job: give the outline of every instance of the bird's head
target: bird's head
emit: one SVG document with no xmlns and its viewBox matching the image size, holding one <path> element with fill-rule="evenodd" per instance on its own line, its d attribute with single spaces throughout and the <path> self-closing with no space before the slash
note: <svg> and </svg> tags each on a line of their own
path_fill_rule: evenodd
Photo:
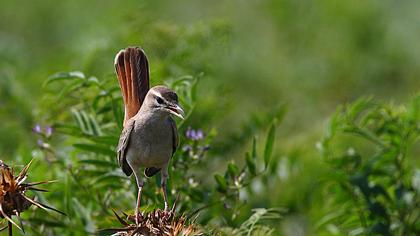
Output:
<svg viewBox="0 0 420 236">
<path fill-rule="evenodd" d="M 148 92 L 146 96 L 146 101 L 145 99 L 146 106 L 153 111 L 156 111 L 162 114 L 172 114 L 184 120 L 184 111 L 180 106 L 178 102 L 178 97 L 176 93 L 170 89 L 164 86 L 156 86 L 151 88 Z"/>
</svg>

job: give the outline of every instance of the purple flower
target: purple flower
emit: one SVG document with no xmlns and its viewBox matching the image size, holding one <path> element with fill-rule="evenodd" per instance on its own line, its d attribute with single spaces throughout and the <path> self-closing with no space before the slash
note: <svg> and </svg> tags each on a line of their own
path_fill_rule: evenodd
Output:
<svg viewBox="0 0 420 236">
<path fill-rule="evenodd" d="M 38 134 L 41 134 L 42 133 L 42 129 L 40 124 L 36 124 L 32 130 L 34 132 Z"/>
<path fill-rule="evenodd" d="M 195 130 L 190 127 L 189 126 L 185 134 L 187 138 L 191 140 L 196 141 L 200 140 L 204 138 L 204 134 L 202 130 L 201 129 L 197 130 Z"/>
<path fill-rule="evenodd" d="M 47 126 L 45 129 L 45 133 L 47 137 L 50 137 L 52 134 L 54 130 L 51 126 Z"/>
<path fill-rule="evenodd" d="M 196 134 L 195 130 L 194 130 L 190 127 L 188 127 L 186 133 L 187 134 L 185 134 L 188 139 L 194 140 L 195 134 Z"/>
<path fill-rule="evenodd" d="M 204 138 L 204 135 L 202 130 L 200 128 L 198 131 L 197 129 L 196 136 L 196 140 L 200 140 Z"/>
<path fill-rule="evenodd" d="M 42 139 L 38 139 L 37 142 L 38 146 L 42 148 L 44 147 L 44 143 Z"/>
</svg>

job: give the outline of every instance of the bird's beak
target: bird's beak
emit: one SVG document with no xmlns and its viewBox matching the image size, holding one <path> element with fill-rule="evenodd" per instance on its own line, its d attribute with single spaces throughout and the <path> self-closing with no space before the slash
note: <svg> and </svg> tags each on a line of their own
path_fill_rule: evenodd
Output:
<svg viewBox="0 0 420 236">
<path fill-rule="evenodd" d="M 177 104 L 173 104 L 175 105 L 168 106 L 168 108 L 171 114 L 172 114 L 182 119 L 184 119 L 184 112 L 182 108 Z"/>
</svg>

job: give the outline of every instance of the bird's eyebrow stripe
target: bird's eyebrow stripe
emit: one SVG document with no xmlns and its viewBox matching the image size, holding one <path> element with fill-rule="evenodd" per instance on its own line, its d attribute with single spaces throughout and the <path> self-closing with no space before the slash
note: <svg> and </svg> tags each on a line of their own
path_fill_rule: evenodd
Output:
<svg viewBox="0 0 420 236">
<path fill-rule="evenodd" d="M 150 91 L 150 93 L 163 99 L 165 100 L 167 100 L 163 98 L 161 94 L 154 91 Z"/>
<path fill-rule="evenodd" d="M 164 92 L 163 94 L 158 91 L 149 90 L 149 92 L 153 95 L 161 98 L 165 101 L 167 102 L 171 102 L 173 100 L 177 102 L 178 102 L 178 98 L 176 94 L 177 93 L 171 92 Z"/>
<path fill-rule="evenodd" d="M 163 104 L 167 105 L 168 104 L 167 99 L 160 94 L 160 93 L 153 91 L 151 91 L 151 94 L 163 100 Z"/>
</svg>

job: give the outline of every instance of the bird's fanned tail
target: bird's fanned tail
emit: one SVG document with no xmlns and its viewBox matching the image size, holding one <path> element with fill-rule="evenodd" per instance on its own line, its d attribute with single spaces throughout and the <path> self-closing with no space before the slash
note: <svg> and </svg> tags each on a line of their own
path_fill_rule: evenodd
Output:
<svg viewBox="0 0 420 236">
<path fill-rule="evenodd" d="M 138 47 L 129 47 L 123 50 L 122 50 L 116 55 L 114 63 L 119 83 L 122 93 L 125 111 L 124 122 L 124 127 L 130 118 L 137 114 L 142 104 L 149 89 L 149 69 L 147 57 L 142 49 Z"/>
</svg>

